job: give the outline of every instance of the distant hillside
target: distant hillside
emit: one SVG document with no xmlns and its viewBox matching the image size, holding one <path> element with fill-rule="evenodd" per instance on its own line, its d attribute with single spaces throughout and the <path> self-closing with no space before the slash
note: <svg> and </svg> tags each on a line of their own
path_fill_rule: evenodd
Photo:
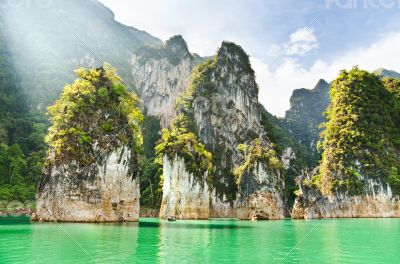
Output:
<svg viewBox="0 0 400 264">
<path fill-rule="evenodd" d="M 380 69 L 375 70 L 373 73 L 380 76 L 385 77 L 389 77 L 393 78 L 400 79 L 400 73 L 399 73 L 395 71 L 389 70 L 382 68 L 378 68 Z"/>
<path fill-rule="evenodd" d="M 60 0 L 52 0 L 49 5 L 40 6 L 40 1 L 30 1 L 30 5 L 21 5 L 17 8 L 9 6 L 5 4 L 0 7 L 4 12 L 2 19 L 6 37 L 14 57 L 14 62 L 21 81 L 22 88 L 28 97 L 32 108 L 44 107 L 57 97 L 64 84 L 73 81 L 73 69 L 82 66 L 102 66 L 102 60 L 110 63 L 118 69 L 119 74 L 132 86 L 131 76 L 130 55 L 136 48 L 146 45 L 162 44 L 161 40 L 135 28 L 127 26 L 115 21 L 113 12 L 97 1 L 93 0 L 70 0 L 66 1 Z"/>
<path fill-rule="evenodd" d="M 0 200 L 5 201 L 17 200 L 22 201 L 29 200 L 33 200 L 37 183 L 42 171 L 42 158 L 44 155 L 44 146 L 43 137 L 47 124 L 43 119 L 42 115 L 30 113 L 28 108 L 25 103 L 24 97 L 21 93 L 17 75 L 12 62 L 10 59 L 9 48 L 4 40 L 2 27 L 0 27 Z M 2 14 L 0 10 L 0 19 Z"/>
<path fill-rule="evenodd" d="M 326 81 L 321 79 L 313 89 L 305 89 L 305 88 L 294 90 L 290 100 L 291 108 L 287 111 L 284 119 L 290 134 L 292 134 L 298 141 L 304 145 L 316 155 L 316 144 L 319 138 L 320 128 L 319 130 L 319 125 L 325 121 L 323 114 L 330 102 L 329 95 L 329 85 Z"/>
</svg>

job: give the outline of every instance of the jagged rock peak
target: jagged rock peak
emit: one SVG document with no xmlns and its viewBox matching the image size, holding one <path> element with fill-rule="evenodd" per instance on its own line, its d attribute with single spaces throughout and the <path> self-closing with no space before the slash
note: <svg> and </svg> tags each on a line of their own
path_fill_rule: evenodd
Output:
<svg viewBox="0 0 400 264">
<path fill-rule="evenodd" d="M 169 49 L 174 53 L 178 53 L 190 55 L 190 53 L 186 42 L 182 36 L 180 35 L 177 35 L 173 36 L 165 42 L 164 46 Z"/>
<path fill-rule="evenodd" d="M 293 90 L 291 98 L 290 99 L 291 105 L 292 107 L 294 102 L 297 98 L 298 97 L 304 97 L 302 96 L 309 97 L 310 95 L 310 93 L 317 92 L 323 92 L 327 94 L 328 94 L 329 90 L 329 83 L 324 80 L 325 79 L 320 79 L 314 87 L 313 89 L 303 88 L 301 88 Z"/>
<path fill-rule="evenodd" d="M 139 63 L 144 64 L 152 59 L 158 60 L 167 59 L 171 65 L 176 66 L 183 60 L 186 59 L 194 60 L 192 54 L 190 53 L 186 42 L 181 35 L 175 35 L 166 41 L 161 45 L 150 45 L 139 48 L 136 52 L 136 55 L 139 56 Z"/>
<path fill-rule="evenodd" d="M 318 154 L 316 146 L 319 139 L 320 130 L 318 126 L 326 120 L 323 114 L 330 102 L 329 92 L 330 84 L 321 78 L 313 89 L 302 88 L 294 90 L 290 99 L 290 109 L 286 111 L 285 120 L 289 131 L 299 143 L 303 145 L 308 149 L 312 156 L 310 160 L 314 165 L 318 160 Z"/>
<path fill-rule="evenodd" d="M 223 41 L 222 44 L 217 53 L 218 62 L 223 64 L 230 63 L 236 64 L 241 67 L 242 67 L 247 71 L 252 74 L 254 74 L 254 70 L 252 69 L 248 54 L 245 52 L 241 46 L 234 43 L 233 42 Z"/>
<path fill-rule="evenodd" d="M 328 90 L 329 88 L 329 83 L 324 80 L 325 79 L 320 79 L 314 88 L 314 90 Z"/>
<path fill-rule="evenodd" d="M 399 206 L 399 168 L 398 158 L 400 150 L 396 141 L 399 136 L 398 129 L 399 118 L 399 110 L 396 106 L 398 98 L 394 92 L 400 86 L 398 81 L 383 79 L 374 74 L 355 67 L 349 71 L 342 71 L 339 76 L 333 81 L 331 89 L 331 101 L 328 112 L 325 128 L 322 134 L 322 155 L 317 169 L 299 181 L 300 190 L 297 194 L 296 202 L 293 211 L 294 217 L 306 218 L 335 217 L 399 217 L 400 213 Z"/>
</svg>

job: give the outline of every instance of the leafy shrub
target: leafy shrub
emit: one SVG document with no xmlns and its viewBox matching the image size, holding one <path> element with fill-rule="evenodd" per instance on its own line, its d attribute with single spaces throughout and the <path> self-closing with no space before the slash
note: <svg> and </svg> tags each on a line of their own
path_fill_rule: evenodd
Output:
<svg viewBox="0 0 400 264">
<path fill-rule="evenodd" d="M 284 168 L 282 161 L 278 157 L 275 150 L 273 144 L 268 144 L 261 139 L 259 138 L 253 140 L 249 146 L 242 144 L 237 147 L 241 150 L 245 157 L 245 162 L 234 170 L 237 185 L 241 184 L 243 176 L 247 173 L 250 173 L 250 170 L 254 169 L 256 165 L 261 164 L 259 163 L 266 165 L 266 169 L 272 173 L 276 174 L 280 174 L 283 172 Z"/>
</svg>

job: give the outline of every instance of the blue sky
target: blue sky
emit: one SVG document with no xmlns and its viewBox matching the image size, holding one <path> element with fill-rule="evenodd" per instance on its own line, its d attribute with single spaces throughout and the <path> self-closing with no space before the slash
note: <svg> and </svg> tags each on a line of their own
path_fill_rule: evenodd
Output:
<svg viewBox="0 0 400 264">
<path fill-rule="evenodd" d="M 271 113 L 282 116 L 289 107 L 289 99 L 293 89 L 304 87 L 311 88 L 316 84 L 319 78 L 324 78 L 330 81 L 338 74 L 339 70 L 357 65 L 368 70 L 373 70 L 382 67 L 400 71 L 398 60 L 400 56 L 400 0 L 287 0 L 281 1 L 255 0 L 241 1 L 221 0 L 217 1 L 205 0 L 198 1 L 168 0 L 159 1 L 153 0 L 140 1 L 114 0 L 101 0 L 104 4 L 112 9 L 120 22 L 142 29 L 164 40 L 175 34 L 181 34 L 187 41 L 191 51 L 204 55 L 213 55 L 223 40 L 233 41 L 241 45 L 252 58 L 252 62 L 257 74 L 257 80 L 260 86 L 260 100 Z"/>
</svg>

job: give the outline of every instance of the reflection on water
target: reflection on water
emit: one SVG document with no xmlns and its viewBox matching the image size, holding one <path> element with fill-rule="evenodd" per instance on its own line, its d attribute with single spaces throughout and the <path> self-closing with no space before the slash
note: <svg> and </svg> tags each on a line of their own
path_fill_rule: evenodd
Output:
<svg viewBox="0 0 400 264">
<path fill-rule="evenodd" d="M 236 220 L 223 220 L 225 221 L 217 220 L 213 220 L 213 222 L 207 221 L 201 221 L 179 220 L 176 222 L 170 222 L 165 220 L 161 220 L 156 222 L 151 222 L 141 219 L 144 221 L 139 222 L 139 227 L 144 227 L 142 228 L 149 227 L 158 228 L 162 227 L 165 228 L 196 229 L 228 229 L 247 228 L 251 228 L 251 226 L 242 225 L 238 224 L 240 222 Z"/>
<path fill-rule="evenodd" d="M 268 263 L 281 261 L 285 263 L 308 263 L 312 262 L 323 263 L 394 263 L 400 258 L 399 249 L 400 219 L 364 219 L 316 220 L 310 221 L 294 220 L 254 222 L 231 220 L 191 221 L 181 221 L 171 222 L 155 219 L 141 219 L 140 223 L 116 224 L 79 224 L 65 223 L 60 225 L 53 223 L 29 223 L 26 218 L 14 218 L 10 219 L 0 218 L 0 263 L 91 263 L 93 258 L 96 263 L 247 263 Z"/>
</svg>

